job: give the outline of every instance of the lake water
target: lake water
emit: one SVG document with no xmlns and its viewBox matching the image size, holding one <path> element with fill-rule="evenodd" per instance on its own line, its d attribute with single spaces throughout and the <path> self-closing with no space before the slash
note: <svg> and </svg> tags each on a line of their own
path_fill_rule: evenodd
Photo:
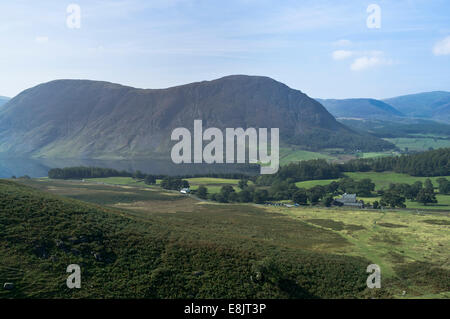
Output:
<svg viewBox="0 0 450 319">
<path fill-rule="evenodd" d="M 92 166 L 106 168 L 110 168 L 132 172 L 139 170 L 147 174 L 164 175 L 191 175 L 213 173 L 240 173 L 255 174 L 259 172 L 259 168 L 256 167 L 250 168 L 246 165 L 232 164 L 175 164 L 168 160 L 155 160 L 151 159 L 145 160 L 109 160 L 87 159 L 27 158 L 22 157 L 18 158 L 16 157 L 0 156 L 0 178 L 9 178 L 13 176 L 19 177 L 26 175 L 33 177 L 46 177 L 50 168 L 59 168 L 77 166 Z"/>
</svg>

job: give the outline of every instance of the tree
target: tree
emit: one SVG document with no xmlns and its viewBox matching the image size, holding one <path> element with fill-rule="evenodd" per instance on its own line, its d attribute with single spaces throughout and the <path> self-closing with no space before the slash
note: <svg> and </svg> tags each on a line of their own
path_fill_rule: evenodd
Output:
<svg viewBox="0 0 450 319">
<path fill-rule="evenodd" d="M 181 183 L 181 188 L 189 188 L 190 186 L 189 182 L 186 180 L 182 180 Z"/>
<path fill-rule="evenodd" d="M 421 203 L 425 205 L 429 204 L 430 203 L 437 203 L 437 200 L 435 196 L 434 191 L 432 192 L 426 189 L 422 189 L 418 194 L 416 200 Z"/>
<path fill-rule="evenodd" d="M 317 185 L 313 187 L 309 189 L 308 188 L 307 195 L 309 200 L 312 205 L 317 204 L 321 198 L 322 198 L 325 196 L 326 192 L 324 187 L 319 185 Z"/>
<path fill-rule="evenodd" d="M 386 191 L 383 195 L 380 201 L 381 205 L 384 206 L 389 206 L 392 208 L 399 207 L 403 208 L 406 207 L 405 202 L 405 197 L 404 197 L 399 194 L 395 192 L 390 191 Z"/>
<path fill-rule="evenodd" d="M 297 204 L 302 205 L 306 205 L 307 203 L 307 199 L 308 199 L 306 191 L 304 189 L 300 189 L 294 193 L 292 197 L 292 201 Z"/>
<path fill-rule="evenodd" d="M 223 185 L 220 191 L 220 196 L 223 197 L 224 202 L 228 202 L 229 200 L 230 194 L 235 192 L 234 188 L 230 185 L 225 185 L 224 187 Z"/>
<path fill-rule="evenodd" d="M 248 187 L 248 181 L 245 179 L 241 179 L 240 181 L 239 179 L 238 186 L 241 190 L 242 190 L 247 187 Z"/>
<path fill-rule="evenodd" d="M 206 199 L 208 195 L 208 191 L 206 186 L 200 185 L 197 190 L 197 192 L 196 192 L 198 197 L 202 199 Z"/>
<path fill-rule="evenodd" d="M 430 179 L 428 178 L 427 178 L 424 185 L 424 189 L 429 192 L 434 192 L 434 187 Z"/>
<path fill-rule="evenodd" d="M 257 190 L 254 194 L 253 201 L 258 204 L 261 204 L 267 201 L 268 197 L 268 193 L 267 190 Z"/>
<path fill-rule="evenodd" d="M 442 194 L 449 194 L 450 192 L 450 181 L 445 178 L 438 178 L 437 181 L 439 185 L 439 193 Z"/>
<path fill-rule="evenodd" d="M 138 170 L 133 174 L 133 178 L 138 179 L 142 179 L 146 176 L 139 170 Z"/>
<path fill-rule="evenodd" d="M 146 175 L 144 181 L 144 183 L 148 185 L 152 185 L 156 184 L 156 180 L 155 176 L 151 175 Z"/>
<path fill-rule="evenodd" d="M 329 207 L 331 206 L 334 200 L 332 195 L 327 195 L 324 199 L 323 201 L 324 205 L 324 206 Z"/>
<path fill-rule="evenodd" d="M 253 193 L 248 189 L 243 189 L 242 191 L 238 193 L 238 200 L 241 202 L 247 203 L 252 201 L 253 199 Z"/>
<path fill-rule="evenodd" d="M 374 210 L 375 209 L 379 209 L 379 202 L 378 201 L 374 201 L 372 206 Z"/>
<path fill-rule="evenodd" d="M 363 179 L 356 183 L 356 194 L 359 196 L 370 196 L 372 191 L 374 191 L 375 187 L 375 185 L 371 180 L 371 179 L 366 178 L 368 179 Z"/>
<path fill-rule="evenodd" d="M 329 184 L 325 186 L 327 194 L 328 193 L 335 194 L 337 191 L 339 187 L 339 183 L 335 181 L 334 181 Z"/>
</svg>

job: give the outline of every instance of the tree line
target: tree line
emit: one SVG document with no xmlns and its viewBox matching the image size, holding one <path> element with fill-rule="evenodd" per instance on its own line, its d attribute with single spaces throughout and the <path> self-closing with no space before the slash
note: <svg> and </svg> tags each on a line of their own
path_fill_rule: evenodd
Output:
<svg viewBox="0 0 450 319">
<path fill-rule="evenodd" d="M 309 180 L 330 179 L 334 179 L 343 177 L 343 173 L 350 172 L 365 172 L 372 171 L 379 172 L 390 171 L 408 174 L 414 176 L 443 176 L 450 175 L 450 148 L 444 148 L 420 153 L 386 157 L 365 159 L 355 159 L 343 164 L 338 164 L 330 163 L 323 159 L 303 161 L 282 166 L 276 174 L 270 175 L 264 175 L 253 178 L 256 184 L 261 186 L 273 184 L 276 181 L 285 181 L 296 182 Z"/>
<path fill-rule="evenodd" d="M 336 181 L 334 181 L 326 185 L 316 185 L 310 188 L 299 188 L 295 184 L 284 181 L 277 181 L 269 187 L 263 188 L 248 184 L 248 180 L 244 179 L 240 180 L 238 184 L 239 191 L 238 192 L 230 185 L 226 185 L 222 187 L 219 193 L 208 193 L 208 187 L 202 186 L 192 192 L 200 198 L 225 203 L 239 202 L 244 203 L 253 202 L 259 204 L 275 201 L 290 200 L 294 203 L 300 205 L 314 205 L 321 204 L 327 207 L 334 205 L 339 206 L 343 204 L 335 200 L 336 196 L 346 193 L 353 193 L 359 196 L 364 197 L 381 196 L 380 201 L 376 200 L 372 203 L 366 203 L 366 206 L 374 208 L 389 207 L 394 208 L 398 207 L 402 208 L 406 207 L 405 203 L 406 199 L 424 204 L 437 203 L 436 195 L 432 181 L 428 179 L 423 183 L 419 181 L 412 184 L 400 183 L 392 183 L 387 190 L 379 190 L 375 193 L 375 183 L 370 179 L 355 180 L 347 177 Z M 445 178 L 439 178 L 437 181 L 439 185 L 439 194 L 450 194 L 450 181 Z"/>
</svg>

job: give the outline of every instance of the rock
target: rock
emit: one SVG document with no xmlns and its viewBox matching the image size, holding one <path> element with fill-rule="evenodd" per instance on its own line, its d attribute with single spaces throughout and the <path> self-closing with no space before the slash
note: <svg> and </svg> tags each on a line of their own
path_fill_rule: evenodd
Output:
<svg viewBox="0 0 450 319">
<path fill-rule="evenodd" d="M 6 284 L 5 282 L 3 288 L 6 290 L 13 290 L 14 288 L 14 283 L 7 282 Z"/>
</svg>

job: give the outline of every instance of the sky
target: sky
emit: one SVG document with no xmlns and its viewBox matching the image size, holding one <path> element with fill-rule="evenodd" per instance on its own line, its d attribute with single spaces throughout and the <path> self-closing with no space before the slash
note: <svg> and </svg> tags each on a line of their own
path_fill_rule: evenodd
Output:
<svg viewBox="0 0 450 319">
<path fill-rule="evenodd" d="M 163 88 L 235 74 L 261 75 L 271 77 L 314 98 L 340 98 L 361 97 L 384 98 L 413 93 L 438 90 L 450 91 L 450 0 L 335 1 L 217 0 L 39 0 L 0 1 L 0 95 L 13 97 L 25 89 L 56 79 L 84 79 L 108 81 L 141 88 Z"/>
</svg>

